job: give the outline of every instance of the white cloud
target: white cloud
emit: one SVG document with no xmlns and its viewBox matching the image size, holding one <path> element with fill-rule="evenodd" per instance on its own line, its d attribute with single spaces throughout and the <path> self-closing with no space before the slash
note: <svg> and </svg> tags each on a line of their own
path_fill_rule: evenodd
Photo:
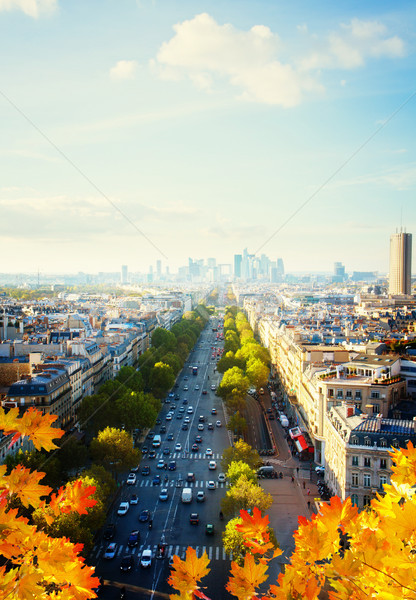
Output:
<svg viewBox="0 0 416 600">
<path fill-rule="evenodd" d="M 137 71 L 138 65 L 137 61 L 133 60 L 122 60 L 117 62 L 115 66 L 110 69 L 110 77 L 113 79 L 122 80 L 129 79 L 133 79 L 135 76 Z"/>
<path fill-rule="evenodd" d="M 283 61 L 281 57 L 283 46 L 279 36 L 264 25 L 255 25 L 248 31 L 238 30 L 230 24 L 220 25 L 208 13 L 203 13 L 175 25 L 173 37 L 161 45 L 155 60 L 150 61 L 150 65 L 160 78 L 174 81 L 189 78 L 198 89 L 211 92 L 223 85 L 228 84 L 240 90 L 239 97 L 246 100 L 289 107 L 299 104 L 306 92 L 323 92 L 323 87 L 318 80 L 323 69 L 354 69 L 363 66 L 369 57 L 378 58 L 384 57 L 395 58 L 404 56 L 404 43 L 398 36 L 389 37 L 386 26 L 376 21 L 362 21 L 354 18 L 348 24 L 341 24 L 337 32 L 330 32 L 324 39 L 309 33 L 306 24 L 298 25 L 297 31 L 302 40 L 303 53 L 300 59 L 292 63 Z"/>
<path fill-rule="evenodd" d="M 264 25 L 256 25 L 248 31 L 238 30 L 229 24 L 219 25 L 208 13 L 202 13 L 190 20 L 185 21 L 174 26 L 175 34 L 169 41 L 163 43 L 152 66 L 158 69 L 159 76 L 166 79 L 179 79 L 187 77 L 200 89 L 211 90 L 214 86 L 225 82 L 239 89 L 243 99 L 270 104 L 277 104 L 288 107 L 298 104 L 305 89 L 321 89 L 311 78 L 299 75 L 290 65 L 281 63 L 277 58 L 281 45 L 279 37 Z"/>
<path fill-rule="evenodd" d="M 37 18 L 43 14 L 49 14 L 55 11 L 57 7 L 57 0 L 0 0 L 0 12 L 5 11 L 20 10 L 30 17 Z"/>
</svg>

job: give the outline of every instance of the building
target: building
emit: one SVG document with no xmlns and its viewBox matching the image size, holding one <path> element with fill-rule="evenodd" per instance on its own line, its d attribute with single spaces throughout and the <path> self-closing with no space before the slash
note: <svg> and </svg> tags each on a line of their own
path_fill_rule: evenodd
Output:
<svg viewBox="0 0 416 600">
<path fill-rule="evenodd" d="M 390 236 L 390 258 L 389 281 L 389 295 L 411 295 L 411 271 L 412 249 L 412 235 L 408 233 L 399 232 Z"/>
<path fill-rule="evenodd" d="M 334 273 L 332 279 L 333 282 L 342 282 L 344 281 L 346 276 L 345 273 L 345 266 L 340 262 L 335 262 L 334 265 Z"/>
<path fill-rule="evenodd" d="M 128 266 L 126 265 L 122 265 L 121 272 L 121 283 L 123 284 L 127 284 L 128 282 Z"/>
</svg>

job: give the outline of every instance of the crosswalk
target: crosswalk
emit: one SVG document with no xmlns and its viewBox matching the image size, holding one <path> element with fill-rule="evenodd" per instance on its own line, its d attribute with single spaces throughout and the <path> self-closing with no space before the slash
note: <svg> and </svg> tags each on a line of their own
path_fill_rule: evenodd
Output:
<svg viewBox="0 0 416 600">
<path fill-rule="evenodd" d="M 182 487 L 197 487 L 204 488 L 208 486 L 208 480 L 197 481 L 189 483 L 184 479 L 178 479 L 178 477 L 172 475 L 167 482 L 165 482 L 163 476 L 160 484 L 162 488 L 163 487 L 175 487 L 180 480 Z M 152 478 L 148 479 L 139 480 L 135 485 L 129 486 L 132 490 L 136 487 L 144 488 L 145 487 L 152 487 L 153 485 Z M 215 477 L 214 474 L 211 480 L 214 480 L 217 488 L 222 488 L 226 487 L 226 482 L 221 482 L 215 481 Z"/>
<path fill-rule="evenodd" d="M 192 546 L 195 550 L 199 559 L 204 553 L 206 553 L 210 561 L 215 560 L 219 561 L 232 560 L 232 554 L 228 555 L 222 546 L 217 546 L 200 545 L 196 546 Z M 118 548 L 116 558 L 120 558 L 126 554 L 131 554 L 139 557 L 144 549 L 151 549 L 154 557 L 156 555 L 157 549 L 157 545 L 149 545 L 143 544 L 134 548 L 130 548 L 126 545 L 121 544 Z M 186 557 L 186 551 L 189 546 L 172 544 L 166 546 L 166 558 L 176 555 L 183 559 Z M 97 544 L 92 551 L 91 556 L 97 559 L 103 555 L 109 543 Z"/>
<path fill-rule="evenodd" d="M 207 455 L 204 453 L 192 452 L 188 452 L 182 451 L 180 452 L 174 452 L 168 455 L 163 454 L 163 452 L 156 453 L 156 455 L 153 459 L 149 459 L 145 454 L 143 457 L 143 461 L 146 461 L 146 465 L 149 461 L 154 462 L 155 460 L 162 459 L 168 461 L 177 459 L 188 458 L 212 460 L 220 460 L 224 457 L 219 453 L 214 453 L 211 455 Z"/>
</svg>

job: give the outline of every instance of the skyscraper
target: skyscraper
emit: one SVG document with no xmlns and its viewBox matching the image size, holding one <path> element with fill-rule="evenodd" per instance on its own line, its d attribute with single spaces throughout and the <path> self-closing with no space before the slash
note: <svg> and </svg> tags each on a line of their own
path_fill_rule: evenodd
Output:
<svg viewBox="0 0 416 600">
<path fill-rule="evenodd" d="M 126 265 L 122 265 L 121 270 L 121 283 L 123 284 L 127 284 L 128 282 L 128 266 Z"/>
<path fill-rule="evenodd" d="M 234 277 L 237 278 L 241 278 L 242 254 L 237 254 L 235 255 L 234 256 Z"/>
<path fill-rule="evenodd" d="M 407 295 L 411 295 L 411 271 L 412 249 L 412 234 L 400 232 L 391 235 L 390 240 L 390 258 L 389 281 L 389 294 L 394 295 L 399 295 L 403 294 Z"/>
</svg>

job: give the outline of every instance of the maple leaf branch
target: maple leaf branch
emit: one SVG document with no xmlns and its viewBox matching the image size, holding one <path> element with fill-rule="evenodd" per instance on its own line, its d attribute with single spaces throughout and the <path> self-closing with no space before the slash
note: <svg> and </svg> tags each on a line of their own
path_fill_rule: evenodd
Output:
<svg viewBox="0 0 416 600">
<path fill-rule="evenodd" d="M 391 575 L 374 566 L 369 564 L 364 560 L 363 559 L 363 564 L 368 567 L 380 573 L 394 581 L 397 585 L 411 592 L 415 593 L 416 589 L 414 588 L 409 587 L 403 584 L 394 577 Z"/>
</svg>

